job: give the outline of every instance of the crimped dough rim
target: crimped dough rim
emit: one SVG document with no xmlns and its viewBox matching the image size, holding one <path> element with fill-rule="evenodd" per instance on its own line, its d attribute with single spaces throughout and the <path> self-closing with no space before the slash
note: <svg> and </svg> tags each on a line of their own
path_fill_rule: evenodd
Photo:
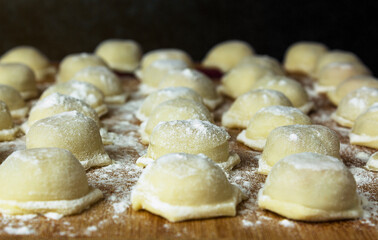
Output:
<svg viewBox="0 0 378 240">
<path fill-rule="evenodd" d="M 218 95 L 218 97 L 214 99 L 204 98 L 203 97 L 203 102 L 205 106 L 212 110 L 214 110 L 217 106 L 223 102 L 223 100 L 222 96 Z"/>
<path fill-rule="evenodd" d="M 36 90 L 28 90 L 20 91 L 20 93 L 21 97 L 25 100 L 37 97 L 38 95 L 38 89 L 34 89 Z"/>
<path fill-rule="evenodd" d="M 64 215 L 69 215 L 79 213 L 103 197 L 102 192 L 96 188 L 90 187 L 90 191 L 84 196 L 80 198 L 71 200 L 65 200 L 43 201 L 28 201 L 4 200 L 0 200 L 0 212 L 13 215 L 20 214 L 46 213 L 51 212 L 55 212 Z"/>
<path fill-rule="evenodd" d="M 129 94 L 125 92 L 126 93 L 122 93 L 117 95 L 107 96 L 105 96 L 105 100 L 104 98 L 105 103 L 110 104 L 120 104 L 125 103 L 129 95 Z"/>
<path fill-rule="evenodd" d="M 337 112 L 333 112 L 335 113 L 332 113 L 331 118 L 332 119 L 338 123 L 340 125 L 344 127 L 346 127 L 350 128 L 354 125 L 354 121 L 349 120 L 343 117 L 338 115 Z"/>
<path fill-rule="evenodd" d="M 19 132 L 20 132 L 20 128 L 18 126 L 14 126 L 13 128 L 8 129 L 4 129 L 0 130 L 0 141 L 9 141 L 13 140 L 17 137 Z"/>
<path fill-rule="evenodd" d="M 222 125 L 228 128 L 235 128 L 246 129 L 248 125 L 249 121 L 249 119 L 247 120 L 240 120 L 236 115 L 231 113 L 228 111 L 224 114 L 223 115 L 221 121 Z"/>
<path fill-rule="evenodd" d="M 21 119 L 25 118 L 29 111 L 29 107 L 28 106 L 24 106 L 26 107 L 22 107 L 17 109 L 10 110 L 10 115 L 11 113 L 12 118 L 17 119 Z"/>
<path fill-rule="evenodd" d="M 237 142 L 238 141 L 251 148 L 258 151 L 262 151 L 264 148 L 266 143 L 266 139 L 252 139 L 247 137 L 246 134 L 246 130 L 243 130 L 242 132 L 238 134 L 237 138 Z"/>
<path fill-rule="evenodd" d="M 340 211 L 328 211 L 320 209 L 310 208 L 299 204 L 282 201 L 270 198 L 269 196 L 263 194 L 263 188 L 259 190 L 258 197 L 258 207 L 269 210 L 290 219 L 297 220 L 307 221 L 312 222 L 322 221 L 326 221 L 346 219 L 353 219 L 362 217 L 363 211 L 361 204 L 359 204 L 351 209 Z M 359 202 L 361 202 L 361 198 L 359 197 Z"/>
<path fill-rule="evenodd" d="M 81 160 L 79 161 L 86 170 L 92 167 L 99 167 L 108 165 L 112 163 L 112 161 L 108 155 L 107 153 L 97 153 L 99 154 L 95 154 L 92 158 L 85 159 L 87 160 Z"/>
<path fill-rule="evenodd" d="M 314 90 L 318 93 L 327 93 L 327 92 L 336 90 L 337 86 L 327 86 L 321 85 L 318 83 L 314 83 Z"/>
</svg>

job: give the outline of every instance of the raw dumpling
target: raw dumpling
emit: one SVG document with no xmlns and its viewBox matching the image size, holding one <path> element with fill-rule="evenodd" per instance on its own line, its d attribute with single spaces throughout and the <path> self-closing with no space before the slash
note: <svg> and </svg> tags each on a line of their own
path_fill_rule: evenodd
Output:
<svg viewBox="0 0 378 240">
<path fill-rule="evenodd" d="M 230 184 L 224 172 L 207 157 L 201 154 L 196 155 L 181 153 L 172 153 L 161 157 L 149 165 L 143 172 L 131 194 L 131 198 L 132 206 L 134 210 L 144 209 L 167 219 L 172 222 L 194 219 L 215 217 L 222 216 L 236 216 L 236 206 L 246 197 L 237 186 Z"/>
<path fill-rule="evenodd" d="M 224 72 L 227 72 L 238 64 L 245 57 L 253 55 L 254 51 L 252 47 L 247 43 L 243 41 L 237 40 L 231 40 L 223 42 L 216 45 L 209 50 L 201 64 L 206 67 L 214 67 L 219 69 Z"/>
<path fill-rule="evenodd" d="M 118 104 L 126 102 L 128 95 L 123 89 L 122 83 L 118 76 L 116 75 L 106 67 L 100 66 L 95 66 L 91 67 L 83 68 L 74 75 L 73 79 L 78 81 L 87 82 L 92 84 L 102 91 L 105 97 L 105 103 L 114 104 Z"/>
<path fill-rule="evenodd" d="M 332 119 L 336 121 L 339 125 L 350 128 L 353 126 L 354 122 L 358 116 L 368 109 L 369 107 L 378 102 L 378 89 L 374 88 L 362 87 L 350 93 L 343 98 L 340 103 L 336 111 L 331 115 Z"/>
<path fill-rule="evenodd" d="M 17 136 L 19 132 L 19 127 L 14 126 L 12 117 L 6 104 L 2 101 L 0 101 L 0 142 L 3 141 L 9 141 L 14 140 Z"/>
<path fill-rule="evenodd" d="M 318 125 L 291 125 L 279 127 L 269 133 L 259 164 L 258 172 L 262 174 L 268 174 L 272 167 L 281 159 L 292 154 L 304 152 L 312 152 L 332 156 L 340 159 L 339 149 L 340 151 L 340 144 L 338 136 L 334 131 L 324 126 Z"/>
<path fill-rule="evenodd" d="M 203 103 L 202 98 L 198 93 L 193 90 L 189 88 L 183 87 L 168 87 L 155 92 L 151 94 L 146 98 L 136 114 L 136 116 L 140 121 L 144 121 L 148 119 L 148 118 L 156 107 L 161 103 L 165 101 L 179 98 L 183 98 L 195 101 L 202 104 Z"/>
<path fill-rule="evenodd" d="M 316 69 L 316 74 L 318 77 L 321 70 L 329 64 L 338 63 L 360 64 L 363 65 L 363 64 L 359 58 L 354 54 L 350 52 L 346 51 L 338 50 L 334 50 L 328 52 L 321 56 L 317 64 Z"/>
<path fill-rule="evenodd" d="M 159 89 L 170 87 L 187 87 L 192 89 L 198 93 L 203 99 L 204 104 L 211 109 L 215 109 L 222 101 L 222 97 L 217 94 L 214 83 L 206 76 L 198 71 L 191 69 L 187 69 L 181 70 L 172 71 L 167 74 L 165 78 L 159 85 Z"/>
<path fill-rule="evenodd" d="M 372 171 L 378 171 L 378 152 L 377 152 L 372 155 L 371 156 L 368 161 L 365 167 L 369 170 Z"/>
<path fill-rule="evenodd" d="M 51 64 L 49 59 L 41 52 L 37 49 L 33 47 L 29 46 L 20 46 L 11 49 L 2 56 L 0 60 L 0 63 L 16 63 L 23 64 L 29 67 L 34 72 L 37 82 L 54 80 L 54 76 L 56 72 L 55 67 Z"/>
<path fill-rule="evenodd" d="M 177 70 L 183 70 L 189 67 L 188 66 L 187 63 L 181 60 L 171 59 L 160 59 L 162 60 L 157 60 L 153 62 L 149 65 L 140 71 L 138 76 L 142 82 L 140 86 L 141 93 L 147 94 L 156 91 L 160 83 L 164 80 L 165 76 L 170 72 L 168 71 Z"/>
<path fill-rule="evenodd" d="M 149 65 L 158 60 L 164 60 L 162 59 L 169 60 L 179 60 L 185 62 L 188 66 L 192 66 L 193 62 L 189 54 L 179 49 L 158 49 L 149 52 L 144 55 L 141 61 L 141 70 L 146 69 Z"/>
<path fill-rule="evenodd" d="M 244 63 L 246 64 L 240 64 L 233 68 L 222 77 L 221 82 L 222 85 L 219 87 L 219 91 L 224 94 L 230 97 L 235 98 L 247 92 L 252 88 L 256 81 L 260 79 L 264 76 L 268 74 L 274 74 L 273 71 L 265 67 L 259 65 L 255 65 Z"/>
<path fill-rule="evenodd" d="M 238 97 L 227 112 L 224 113 L 222 117 L 222 125 L 228 128 L 247 128 L 248 122 L 256 112 L 265 107 L 276 105 L 288 106 L 292 106 L 291 102 L 285 95 L 280 92 L 272 90 L 264 89 L 250 91 Z"/>
<path fill-rule="evenodd" d="M 282 126 L 299 124 L 302 125 L 311 125 L 311 119 L 301 111 L 297 108 L 285 106 L 271 106 L 263 108 L 256 113 L 250 120 L 248 124 L 247 129 L 242 131 L 237 137 L 238 141 L 243 143 L 249 147 L 258 151 L 262 151 L 265 145 L 267 137 L 272 130 L 278 127 Z"/>
<path fill-rule="evenodd" d="M 72 152 L 84 167 L 86 169 L 93 167 L 102 166 L 111 164 L 111 160 L 105 151 L 101 138 L 98 126 L 96 124 L 93 120 L 76 111 L 71 111 L 58 114 L 39 120 L 32 125 L 26 135 L 26 145 L 27 149 L 35 148 L 52 147 L 64 148 Z"/>
<path fill-rule="evenodd" d="M 58 83 L 53 85 L 44 91 L 40 98 L 40 100 L 54 93 L 58 93 L 70 96 L 76 98 L 85 102 L 97 112 L 98 116 L 102 116 L 107 113 L 108 109 L 104 102 L 105 97 L 103 93 L 96 87 L 92 84 L 84 82 L 77 81 L 72 79 L 71 81 L 63 83 Z"/>
<path fill-rule="evenodd" d="M 362 76 L 355 76 L 347 79 L 343 81 L 337 86 L 335 90 L 327 92 L 327 95 L 331 102 L 337 106 L 344 97 L 349 93 L 362 87 L 367 87 L 378 88 L 378 80 L 375 78 L 371 76 L 366 76 L 360 75 Z"/>
<path fill-rule="evenodd" d="M 88 105 L 84 102 L 76 98 L 71 97 L 67 95 L 63 95 L 59 93 L 54 93 L 37 102 L 35 106 L 31 109 L 28 120 L 22 127 L 23 127 L 24 132 L 27 132 L 32 125 L 37 121 L 63 112 L 75 111 L 79 112 L 87 117 L 91 118 L 96 124 L 99 128 L 101 125 L 98 116 L 94 109 L 93 109 Z"/>
<path fill-rule="evenodd" d="M 38 90 L 36 84 L 35 76 L 33 72 L 30 68 L 25 65 L 21 64 L 15 64 L 0 64 L 0 84 L 2 84 L 10 86 L 17 90 L 21 95 L 23 99 L 30 99 L 36 97 L 38 94 Z"/>
<path fill-rule="evenodd" d="M 140 45 L 136 42 L 132 40 L 120 39 L 111 39 L 104 41 L 98 45 L 94 53 L 99 56 L 108 64 L 111 69 L 121 72 L 131 72 L 135 70 L 139 65 L 140 60 L 142 55 L 142 49 Z"/>
<path fill-rule="evenodd" d="M 75 74 L 82 69 L 87 67 L 94 66 L 100 66 L 107 67 L 107 65 L 103 59 L 93 54 L 85 53 L 78 53 L 74 54 L 71 54 L 65 57 L 60 64 L 57 79 L 60 82 L 66 82 L 72 79 Z"/>
<path fill-rule="evenodd" d="M 309 97 L 305 89 L 300 83 L 295 80 L 288 77 L 275 75 L 266 75 L 266 76 L 257 81 L 253 86 L 252 89 L 269 89 L 278 91 L 283 93 L 291 102 L 294 107 L 298 108 L 305 113 L 307 113 L 313 108 L 313 103 L 309 101 Z"/>
<path fill-rule="evenodd" d="M 253 55 L 243 58 L 237 66 L 247 64 L 247 65 L 251 65 L 263 67 L 268 69 L 278 75 L 284 75 L 284 72 L 279 61 L 274 58 L 267 55 Z"/>
<path fill-rule="evenodd" d="M 339 160 L 333 157 L 320 154 L 306 152 L 290 155 L 279 161 L 272 169 L 267 178 L 265 185 L 260 191 L 258 197 L 258 207 L 272 211 L 290 219 L 315 222 L 359 218 L 363 216 L 363 210 L 361 204 L 361 200 L 357 193 L 356 183 L 354 177 L 345 165 Z"/>
<path fill-rule="evenodd" d="M 339 84 L 348 78 L 360 75 L 369 75 L 370 73 L 368 69 L 361 64 L 351 63 L 331 63 L 322 68 L 322 69 L 318 74 L 318 81 L 314 85 L 316 91 L 320 93 L 325 93 L 330 91 L 334 91 Z"/>
<path fill-rule="evenodd" d="M 365 112 L 358 116 L 354 123 L 351 131 L 349 135 L 350 141 L 351 144 L 370 147 L 373 148 L 378 149 L 378 99 L 375 105 L 369 108 Z"/>
<path fill-rule="evenodd" d="M 43 214 L 53 212 L 64 215 L 76 214 L 86 209 L 91 205 L 101 199 L 104 196 L 100 190 L 89 186 L 85 171 L 77 159 L 68 150 L 57 148 L 37 148 L 18 151 L 11 154 L 0 166 L 0 180 L 2 183 L 0 186 L 0 212 L 7 214 Z"/>
<path fill-rule="evenodd" d="M 204 105 L 198 102 L 192 100 L 181 98 L 169 100 L 162 103 L 155 108 L 148 120 L 143 123 L 140 128 L 141 138 L 142 143 L 147 144 L 149 143 L 149 138 L 155 126 L 161 122 L 166 121 L 180 120 L 197 119 L 205 121 L 213 122 L 211 113 L 209 111 Z"/>
<path fill-rule="evenodd" d="M 234 153 L 230 153 L 228 140 L 230 139 L 229 134 L 223 129 L 207 121 L 195 120 L 178 120 L 176 121 L 162 122 L 155 127 L 150 137 L 150 143 L 146 155 L 137 160 L 137 165 L 144 166 L 152 162 L 158 158 L 168 153 L 183 152 L 193 154 L 203 153 L 210 158 L 222 168 L 226 170 L 230 170 L 241 161 L 238 155 Z"/>
<path fill-rule="evenodd" d="M 5 85 L 0 84 L 0 100 L 6 103 L 7 106 L 9 107 L 10 113 L 14 119 L 20 119 L 24 118 L 28 114 L 29 108 L 26 104 L 21 95 L 17 90 L 12 87 Z"/>
<path fill-rule="evenodd" d="M 289 47 L 285 54 L 284 65 L 285 69 L 290 72 L 296 72 L 305 74 L 310 76 L 314 76 L 316 70 L 317 64 L 319 60 L 328 50 L 326 46 L 320 43 L 314 42 L 297 42 Z"/>
</svg>

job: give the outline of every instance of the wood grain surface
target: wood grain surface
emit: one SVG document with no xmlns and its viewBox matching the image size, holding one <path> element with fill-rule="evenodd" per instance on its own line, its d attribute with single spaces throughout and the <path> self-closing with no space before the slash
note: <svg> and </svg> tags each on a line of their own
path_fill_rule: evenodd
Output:
<svg viewBox="0 0 378 240">
<path fill-rule="evenodd" d="M 240 130 L 228 130 L 232 138 L 230 143 L 231 149 L 237 152 L 241 158 L 241 163 L 228 174 L 230 181 L 240 186 L 249 198 L 238 206 L 238 213 L 236 217 L 222 217 L 210 219 L 193 220 L 176 223 L 171 223 L 161 217 L 152 214 L 146 211 L 133 211 L 130 206 L 130 190 L 137 180 L 141 170 L 134 163 L 147 147 L 138 142 L 139 134 L 137 130 L 140 123 L 133 115 L 144 99 L 136 93 L 139 82 L 131 76 L 121 76 L 125 89 L 134 93 L 125 105 L 111 106 L 108 114 L 101 119 L 104 125 L 118 137 L 117 144 L 106 146 L 106 150 L 115 163 L 111 166 L 88 170 L 87 174 L 90 184 L 99 188 L 104 192 L 105 198 L 81 214 L 55 219 L 39 216 L 13 217 L 0 215 L 0 239 L 119 239 L 306 239 L 310 240 L 329 239 L 378 239 L 378 188 L 377 173 L 369 172 L 363 168 L 369 155 L 375 151 L 372 149 L 348 145 L 347 129 L 339 127 L 330 119 L 330 115 L 335 109 L 325 97 L 310 94 L 317 107 L 310 114 L 314 123 L 325 125 L 339 132 L 341 143 L 341 154 L 345 164 L 350 168 L 357 181 L 358 190 L 365 199 L 365 215 L 363 219 L 317 223 L 310 223 L 288 220 L 269 211 L 258 209 L 256 199 L 258 191 L 262 187 L 266 177 L 256 172 L 258 164 L 255 157 L 262 153 L 253 151 L 236 141 L 236 137 Z M 25 136 L 11 142 L 0 143 L 0 160 L 2 161 L 11 153 L 16 150 L 25 148 Z M 221 115 L 231 104 L 232 100 L 226 98 L 224 103 L 214 112 L 215 120 L 219 125 Z M 306 85 L 311 92 L 311 80 L 298 76 L 294 76 Z"/>
</svg>

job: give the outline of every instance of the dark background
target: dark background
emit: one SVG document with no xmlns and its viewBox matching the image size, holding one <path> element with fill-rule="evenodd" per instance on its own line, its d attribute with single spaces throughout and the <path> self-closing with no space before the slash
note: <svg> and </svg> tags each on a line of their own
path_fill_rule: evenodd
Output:
<svg viewBox="0 0 378 240">
<path fill-rule="evenodd" d="M 107 38 L 125 38 L 137 40 L 143 47 L 144 51 L 169 47 L 180 48 L 190 53 L 195 60 L 199 61 L 212 46 L 219 42 L 230 39 L 240 39 L 249 42 L 259 54 L 268 54 L 281 60 L 285 51 L 290 44 L 300 40 L 309 40 L 323 42 L 332 49 L 342 49 L 354 52 L 376 73 L 378 73 L 376 61 L 378 37 L 377 1 L 293 1 L 254 0 L 249 1 L 183 0 L 141 0 L 137 1 L 97 0 L 18 0 L 14 1 L 0 0 L 0 54 L 15 46 L 23 44 L 32 45 L 40 49 L 51 59 L 60 61 L 65 55 L 75 52 L 92 52 L 98 43 Z"/>
</svg>

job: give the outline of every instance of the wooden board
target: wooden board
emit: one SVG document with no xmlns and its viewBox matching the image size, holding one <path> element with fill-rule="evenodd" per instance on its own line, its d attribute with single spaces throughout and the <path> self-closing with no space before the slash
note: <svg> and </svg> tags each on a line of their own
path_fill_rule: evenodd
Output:
<svg viewBox="0 0 378 240">
<path fill-rule="evenodd" d="M 228 130 L 232 138 L 230 144 L 231 148 L 241 156 L 241 162 L 228 176 L 230 181 L 239 185 L 249 198 L 238 206 L 238 213 L 236 217 L 222 217 L 213 219 L 195 220 L 176 223 L 171 223 L 162 218 L 145 211 L 133 211 L 130 206 L 130 192 L 142 170 L 134 165 L 136 159 L 145 152 L 146 147 L 140 143 L 138 130 L 140 122 L 135 118 L 134 113 L 143 101 L 143 97 L 136 93 L 138 84 L 137 80 L 129 76 L 124 76 L 123 81 L 126 89 L 133 93 L 130 100 L 125 105 L 117 106 L 111 106 L 109 113 L 101 119 L 104 125 L 112 132 L 116 143 L 105 148 L 110 157 L 114 160 L 114 164 L 106 167 L 88 170 L 87 175 L 91 185 L 99 188 L 104 192 L 105 198 L 81 214 L 54 219 L 43 216 L 24 216 L 20 217 L 0 216 L 0 239 L 82 238 L 99 239 L 240 239 L 378 239 L 378 190 L 377 173 L 369 172 L 363 168 L 368 157 L 374 150 L 367 148 L 352 146 L 348 143 L 348 130 L 337 126 L 330 118 L 330 113 L 335 110 L 326 98 L 310 94 L 316 105 L 315 109 L 310 115 L 314 123 L 326 125 L 339 133 L 341 141 L 341 154 L 345 163 L 351 170 L 357 181 L 359 191 L 365 200 L 365 216 L 358 220 L 340 221 L 320 223 L 310 223 L 290 221 L 275 214 L 257 208 L 256 199 L 258 191 L 262 187 L 266 177 L 256 172 L 258 164 L 256 158 L 261 153 L 253 151 L 241 144 L 235 141 L 239 130 Z M 15 141 L 0 143 L 0 161 L 4 160 L 9 154 L 16 150 L 25 148 L 25 138 L 21 137 Z M 221 115 L 232 103 L 232 99 L 227 99 L 214 113 L 216 121 L 219 125 Z M 307 79 L 301 79 L 311 93 L 311 82 Z"/>
</svg>

